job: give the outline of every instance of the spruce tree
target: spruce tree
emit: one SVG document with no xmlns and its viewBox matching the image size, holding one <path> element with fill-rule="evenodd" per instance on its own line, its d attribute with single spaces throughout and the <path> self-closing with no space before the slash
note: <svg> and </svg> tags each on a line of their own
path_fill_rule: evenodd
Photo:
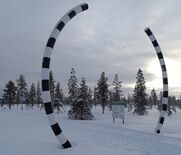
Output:
<svg viewBox="0 0 181 155">
<path fill-rule="evenodd" d="M 136 84 L 134 90 L 134 103 L 135 107 L 134 112 L 135 113 L 139 115 L 143 115 L 147 113 L 147 108 L 146 106 L 148 105 L 147 96 L 146 90 L 145 79 L 143 73 L 141 69 L 139 69 L 137 73 L 137 75 L 136 80 L 137 78 Z"/>
<path fill-rule="evenodd" d="M 132 95 L 128 93 L 127 98 L 127 104 L 128 112 L 132 110 L 134 105 L 133 102 L 133 98 L 134 98 L 132 93 Z"/>
<path fill-rule="evenodd" d="M 171 101 L 172 105 L 172 108 L 173 112 L 176 112 L 177 101 L 175 96 L 172 96 L 171 99 L 172 103 Z"/>
<path fill-rule="evenodd" d="M 113 93 L 110 89 L 108 92 L 108 100 L 109 98 L 108 102 L 108 106 L 111 111 L 112 109 L 112 102 L 115 101 L 115 93 Z"/>
<path fill-rule="evenodd" d="M 23 104 L 27 103 L 28 99 L 28 93 L 27 84 L 25 80 L 25 78 L 22 74 L 21 76 L 20 74 L 19 79 L 17 79 L 17 104 L 19 104 L 20 102 L 21 106 L 22 111 L 23 109 Z"/>
<path fill-rule="evenodd" d="M 61 107 L 63 108 L 64 98 L 62 89 L 60 88 L 60 84 L 58 81 L 55 88 L 55 100 L 56 102 L 54 104 L 54 108 L 58 109 L 57 110 L 57 113 L 61 112 L 60 106 Z"/>
<path fill-rule="evenodd" d="M 73 119 L 86 120 L 92 120 L 94 117 L 91 112 L 92 104 L 90 102 L 90 95 L 88 91 L 88 86 L 86 84 L 85 78 L 82 78 L 80 85 L 80 87 L 78 91 L 78 100 L 76 104 L 75 103 L 71 110 L 70 112 L 69 110 L 69 118 Z"/>
<path fill-rule="evenodd" d="M 55 98 L 59 100 L 59 101 L 63 103 L 64 99 L 64 97 L 62 89 L 60 88 L 60 84 L 58 81 L 55 88 Z"/>
<path fill-rule="evenodd" d="M 102 113 L 104 114 L 106 103 L 107 105 L 108 93 L 108 83 L 107 85 L 108 78 L 105 77 L 105 72 L 102 72 L 100 79 L 99 79 L 97 84 L 98 94 L 98 99 L 100 100 L 102 108 Z"/>
<path fill-rule="evenodd" d="M 74 68 L 72 68 L 70 72 L 70 77 L 67 84 L 68 84 L 68 95 L 69 93 L 68 99 L 70 106 L 71 109 L 68 112 L 68 117 L 72 119 L 76 119 L 76 113 L 75 111 L 77 110 L 78 94 L 78 82 L 76 77 L 76 73 Z"/>
<path fill-rule="evenodd" d="M 8 83 L 6 83 L 4 91 L 3 100 L 6 101 L 7 105 L 8 104 L 9 109 L 11 109 L 11 106 L 15 104 L 16 100 L 16 92 L 17 88 L 15 86 L 14 82 L 10 80 Z"/>
<path fill-rule="evenodd" d="M 114 91 L 113 94 L 113 100 L 118 101 L 120 100 L 122 90 L 121 92 L 121 89 L 122 85 L 120 84 L 122 83 L 119 79 L 118 75 L 116 73 L 114 79 L 112 83 Z"/>
<path fill-rule="evenodd" d="M 88 101 L 91 106 L 92 109 L 93 101 L 93 92 L 89 86 L 88 91 Z"/>
<path fill-rule="evenodd" d="M 93 103 L 95 107 L 96 107 L 98 100 L 97 87 L 94 87 L 93 98 Z"/>
<path fill-rule="evenodd" d="M 174 96 L 169 96 L 168 99 L 168 105 L 167 108 L 168 106 L 167 112 L 168 117 L 169 116 L 174 112 L 176 112 L 176 97 Z"/>
<path fill-rule="evenodd" d="M 34 84 L 34 82 L 31 86 L 29 93 L 29 105 L 30 103 L 32 110 L 33 108 L 33 107 L 36 102 L 36 89 Z"/>
<path fill-rule="evenodd" d="M 36 103 L 38 106 L 39 108 L 40 104 L 42 107 L 43 102 L 42 97 L 40 85 L 40 84 L 39 80 L 37 83 L 36 92 Z"/>
<path fill-rule="evenodd" d="M 158 105 L 158 97 L 154 88 L 151 90 L 151 92 L 149 98 L 149 107 L 152 108 L 154 106 Z"/>
<path fill-rule="evenodd" d="M 159 99 L 157 108 L 160 112 L 162 108 L 162 99 L 163 101 L 162 97 L 163 99 L 163 94 L 161 90 L 159 94 Z"/>
<path fill-rule="evenodd" d="M 54 103 L 55 95 L 55 82 L 54 78 L 53 73 L 54 72 L 50 71 L 49 76 L 49 80 L 50 84 L 49 82 L 50 90 L 51 103 Z"/>
<path fill-rule="evenodd" d="M 78 94 L 78 83 L 75 70 L 73 67 L 70 72 L 70 79 L 68 81 L 68 91 L 69 97 L 68 95 L 69 100 L 69 104 L 72 105 L 77 102 Z"/>
</svg>

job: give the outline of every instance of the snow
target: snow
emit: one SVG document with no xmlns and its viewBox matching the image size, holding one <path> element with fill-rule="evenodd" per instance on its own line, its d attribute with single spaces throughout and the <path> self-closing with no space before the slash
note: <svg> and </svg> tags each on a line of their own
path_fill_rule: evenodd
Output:
<svg viewBox="0 0 181 155">
<path fill-rule="evenodd" d="M 73 147 L 69 149 L 62 149 L 50 128 L 44 111 L 40 111 L 39 109 L 27 110 L 22 111 L 22 110 L 15 108 L 11 109 L 11 110 L 0 108 L 0 155 L 11 155 L 15 154 L 20 155 L 41 155 L 39 154 L 48 155 L 95 155 L 172 155 L 179 155 L 181 151 L 181 112 L 179 111 L 171 117 L 167 117 L 161 135 L 152 134 L 156 125 L 159 113 L 156 109 L 151 111 L 148 116 L 139 116 L 129 113 L 125 109 L 125 124 L 123 125 L 121 119 L 116 119 L 115 123 L 112 122 L 111 112 L 106 109 L 105 114 L 101 114 L 101 110 L 98 106 L 97 109 L 93 108 L 94 120 L 68 120 L 66 113 L 58 114 L 56 116 L 60 123 L 64 133 L 71 142 Z"/>
</svg>

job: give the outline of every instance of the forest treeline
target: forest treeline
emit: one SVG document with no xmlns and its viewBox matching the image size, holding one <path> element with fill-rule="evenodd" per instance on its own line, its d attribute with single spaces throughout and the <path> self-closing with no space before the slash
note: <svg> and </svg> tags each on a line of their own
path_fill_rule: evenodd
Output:
<svg viewBox="0 0 181 155">
<path fill-rule="evenodd" d="M 108 79 L 105 72 L 102 72 L 93 89 L 87 85 L 85 77 L 82 77 L 79 82 L 76 76 L 76 72 L 73 67 L 70 72 L 70 78 L 67 80 L 68 94 L 64 95 L 60 82 L 55 80 L 54 76 L 52 71 L 50 71 L 49 78 L 50 82 L 49 86 L 52 105 L 59 113 L 61 107 L 66 105 L 70 106 L 70 110 L 68 112 L 68 117 L 71 119 L 80 119 L 84 120 L 95 118 L 91 112 L 91 108 L 100 105 L 102 108 L 102 112 L 104 115 L 105 108 L 109 108 L 111 110 L 113 100 L 114 101 L 123 101 L 128 110 L 139 115 L 144 115 L 148 113 L 148 111 L 154 107 L 160 110 L 162 105 L 162 92 L 158 92 L 153 88 L 148 95 L 146 85 L 145 79 L 143 73 L 141 69 L 138 70 L 136 77 L 135 87 L 134 87 L 133 91 L 126 96 L 122 94 L 122 82 L 117 74 L 114 75 L 114 80 L 108 83 Z M 10 109 L 15 106 L 19 107 L 23 110 L 24 108 L 29 109 L 33 109 L 35 106 L 41 109 L 44 109 L 42 98 L 40 82 L 32 83 L 29 88 L 24 76 L 25 75 L 19 75 L 19 78 L 15 82 L 11 80 L 6 83 L 4 89 L 3 88 L 4 93 L 2 99 L 0 99 L 0 106 L 4 108 L 8 107 Z M 176 109 L 181 108 L 181 100 L 176 98 L 175 96 L 169 96 L 168 101 L 168 116 L 176 112 Z"/>
</svg>

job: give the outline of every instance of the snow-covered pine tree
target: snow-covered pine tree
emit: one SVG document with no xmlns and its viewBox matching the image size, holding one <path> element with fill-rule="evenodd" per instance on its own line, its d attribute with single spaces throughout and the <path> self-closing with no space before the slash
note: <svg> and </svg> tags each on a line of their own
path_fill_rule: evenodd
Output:
<svg viewBox="0 0 181 155">
<path fill-rule="evenodd" d="M 88 91 L 88 101 L 91 106 L 92 109 L 93 101 L 93 92 L 89 86 Z"/>
<path fill-rule="evenodd" d="M 98 104 L 98 98 L 97 87 L 94 87 L 93 98 L 93 103 L 96 109 L 96 105 Z"/>
<path fill-rule="evenodd" d="M 151 90 L 151 91 L 148 101 L 149 108 L 153 108 L 151 107 L 156 106 L 158 105 L 158 97 L 154 88 Z"/>
<path fill-rule="evenodd" d="M 132 110 L 134 105 L 133 99 L 134 101 L 133 96 L 133 94 L 129 94 L 128 92 L 127 99 L 127 103 L 126 101 L 127 105 L 128 112 Z"/>
<path fill-rule="evenodd" d="M 69 104 L 71 105 L 75 102 L 77 101 L 78 95 L 78 83 L 75 70 L 73 67 L 70 72 L 70 79 L 68 81 L 68 91 L 69 97 L 68 95 L 69 100 Z"/>
<path fill-rule="evenodd" d="M 167 108 L 168 106 L 167 112 L 168 117 L 169 116 L 173 113 L 176 112 L 176 97 L 174 96 L 169 96 L 168 99 L 168 105 Z"/>
<path fill-rule="evenodd" d="M 54 103 L 55 95 L 55 82 L 54 78 L 53 73 L 54 72 L 50 71 L 49 76 L 49 80 L 50 84 L 49 82 L 50 90 L 51 103 Z"/>
<path fill-rule="evenodd" d="M 34 83 L 33 83 L 30 88 L 29 95 L 29 100 L 28 98 L 29 101 L 29 105 L 30 103 L 32 110 L 35 103 L 36 105 L 36 89 Z"/>
<path fill-rule="evenodd" d="M 62 89 L 60 88 L 60 84 L 58 81 L 55 88 L 55 98 L 56 102 L 54 104 L 54 108 L 58 109 L 57 110 L 57 113 L 61 112 L 61 106 L 63 109 L 64 98 Z"/>
<path fill-rule="evenodd" d="M 119 79 L 118 75 L 116 73 L 113 81 L 112 84 L 114 90 L 113 95 L 113 100 L 118 101 L 120 101 L 121 93 L 122 92 L 121 89 L 122 85 L 120 84 L 122 83 Z"/>
<path fill-rule="evenodd" d="M 172 103 L 171 101 L 172 105 L 171 103 L 172 107 L 173 112 L 177 113 L 176 112 L 177 100 L 175 96 L 173 96 L 171 97 Z"/>
<path fill-rule="evenodd" d="M 70 72 L 70 77 L 67 84 L 68 84 L 68 95 L 69 93 L 68 100 L 69 104 L 71 109 L 68 111 L 68 117 L 70 118 L 74 118 L 74 108 L 75 108 L 78 101 L 78 87 L 76 73 L 74 68 L 72 68 Z"/>
<path fill-rule="evenodd" d="M 88 86 L 86 84 L 85 78 L 82 78 L 80 85 L 80 87 L 78 91 L 78 101 L 75 105 L 74 103 L 74 107 L 72 107 L 71 111 L 71 115 L 69 115 L 69 118 L 73 119 L 86 120 L 92 120 L 94 117 L 92 113 L 91 112 L 92 105 L 89 101 L 90 98 L 88 90 Z"/>
<path fill-rule="evenodd" d="M 163 95 L 162 91 L 160 91 L 159 96 L 158 104 L 157 108 L 160 112 L 162 108 L 162 101 Z"/>
<path fill-rule="evenodd" d="M 178 106 L 181 110 L 181 96 L 180 94 L 178 101 Z"/>
<path fill-rule="evenodd" d="M 108 92 L 108 106 L 111 111 L 112 109 L 112 103 L 114 100 L 114 94 L 110 89 Z"/>
<path fill-rule="evenodd" d="M 15 86 L 14 82 L 10 80 L 10 81 L 6 83 L 5 88 L 4 90 L 3 88 L 4 94 L 3 95 L 3 99 L 8 105 L 8 106 L 10 110 L 12 105 L 13 105 L 13 107 L 16 102 L 16 92 L 17 88 Z"/>
<path fill-rule="evenodd" d="M 36 103 L 38 107 L 41 106 L 43 107 L 42 103 L 43 105 L 43 103 L 41 91 L 40 84 L 39 80 L 37 83 L 36 92 Z"/>
<path fill-rule="evenodd" d="M 27 83 L 26 83 L 24 75 L 20 75 L 16 82 L 17 82 L 17 104 L 21 103 L 19 104 L 21 104 L 21 108 L 23 111 L 23 105 L 27 103 L 28 99 L 28 94 Z"/>
<path fill-rule="evenodd" d="M 102 108 L 102 113 L 104 114 L 106 103 L 107 105 L 108 93 L 108 83 L 107 85 L 108 78 L 105 77 L 105 72 L 102 72 L 100 79 L 99 79 L 97 84 L 98 94 L 98 99 L 100 100 Z"/>
<path fill-rule="evenodd" d="M 64 99 L 64 97 L 62 89 L 60 88 L 60 84 L 58 81 L 55 88 L 55 98 L 59 100 L 59 101 L 63 103 Z"/>
<path fill-rule="evenodd" d="M 148 103 L 146 90 L 145 79 L 143 73 L 141 69 L 139 69 L 137 73 L 137 75 L 136 80 L 137 78 L 136 84 L 134 90 L 134 107 L 135 105 L 134 113 L 138 114 L 139 115 L 143 115 L 147 113 L 147 107 Z"/>
</svg>

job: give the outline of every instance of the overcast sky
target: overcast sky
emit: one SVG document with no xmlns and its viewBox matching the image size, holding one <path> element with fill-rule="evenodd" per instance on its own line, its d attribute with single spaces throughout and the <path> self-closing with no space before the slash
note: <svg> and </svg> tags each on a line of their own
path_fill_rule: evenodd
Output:
<svg viewBox="0 0 181 155">
<path fill-rule="evenodd" d="M 98 79 L 102 71 L 105 71 L 106 75 L 111 83 L 116 72 L 122 82 L 123 91 L 124 95 L 134 87 L 136 74 L 140 67 L 143 71 L 148 91 L 153 88 L 160 90 L 162 89 L 161 69 L 155 52 L 150 41 L 144 32 L 144 28 L 148 26 L 154 33 L 162 49 L 168 70 L 169 87 L 172 95 L 181 95 L 181 29 L 181 0 L 123 0 L 87 0 L 83 1 L 79 0 L 40 0 L 36 1 L 28 0 L 0 0 L 0 7 L 1 30 L 0 45 L 0 50 L 1 54 L 0 59 L 0 86 L 2 91 L 6 82 L 10 80 L 16 81 L 20 74 L 24 75 L 29 86 L 33 82 L 35 83 L 40 80 L 41 74 L 40 75 L 43 52 L 50 33 L 57 21 L 68 11 L 75 6 L 86 1 L 89 5 L 89 10 L 82 13 L 71 20 L 65 27 L 58 38 L 53 51 L 51 63 L 51 69 L 53 72 L 56 80 L 60 81 L 63 90 L 66 91 L 67 87 L 67 81 L 70 75 L 70 68 L 75 68 L 79 82 L 81 77 L 85 77 L 88 85 L 92 86 L 96 85 Z"/>
</svg>

